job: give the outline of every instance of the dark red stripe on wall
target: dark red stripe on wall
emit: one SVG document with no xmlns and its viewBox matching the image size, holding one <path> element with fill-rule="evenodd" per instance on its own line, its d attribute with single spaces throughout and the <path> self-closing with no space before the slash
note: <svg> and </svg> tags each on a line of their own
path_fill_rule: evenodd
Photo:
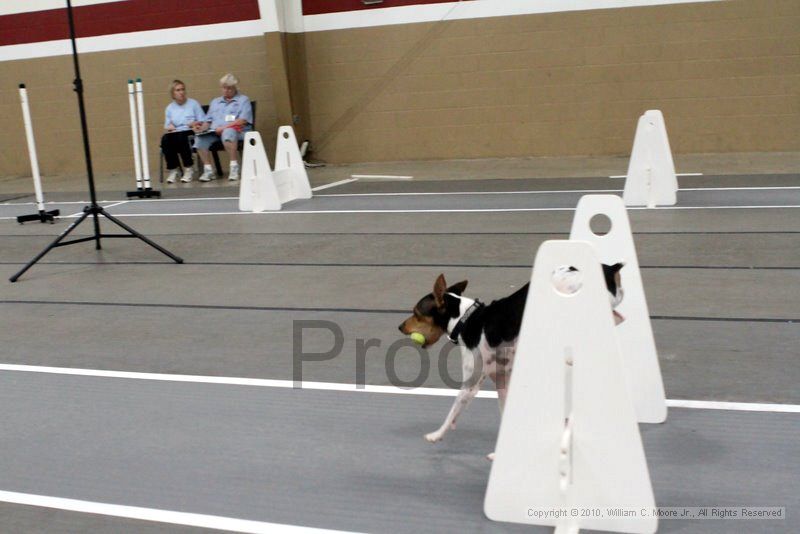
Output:
<svg viewBox="0 0 800 534">
<path fill-rule="evenodd" d="M 251 20 L 259 19 L 258 0 L 128 0 L 73 8 L 77 37 L 88 37 L 159 29 Z M 65 39 L 69 37 L 66 8 L 0 16 L 0 46 Z"/>
<path fill-rule="evenodd" d="M 437 3 L 450 3 L 460 1 L 458 0 L 383 0 L 382 2 L 372 3 L 368 0 L 366 4 L 363 0 L 303 0 L 303 15 L 312 15 L 337 12 L 353 11 L 366 9 L 385 8 L 414 5 L 430 4 Z"/>
</svg>

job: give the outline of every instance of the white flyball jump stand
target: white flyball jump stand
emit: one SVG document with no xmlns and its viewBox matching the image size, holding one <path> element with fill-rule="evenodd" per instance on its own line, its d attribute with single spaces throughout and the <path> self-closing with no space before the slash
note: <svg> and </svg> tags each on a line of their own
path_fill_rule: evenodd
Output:
<svg viewBox="0 0 800 534">
<path fill-rule="evenodd" d="M 619 508 L 653 511 L 655 503 L 646 460 L 635 413 L 626 382 L 624 366 L 600 263 L 591 244 L 578 241 L 547 241 L 540 246 L 536 258 L 516 352 L 515 365 L 509 388 L 484 504 L 485 514 L 492 520 L 556 527 L 557 533 L 576 532 L 581 528 L 634 533 L 651 533 L 657 530 L 657 518 L 650 514 L 619 517 L 593 513 L 596 509 Z M 575 294 L 560 294 L 553 285 L 553 272 L 566 265 L 576 267 L 583 276 L 582 286 Z M 570 510 L 579 510 L 574 517 Z"/>
<path fill-rule="evenodd" d="M 663 115 L 660 110 L 648 110 L 639 118 L 626 179 L 623 197 L 626 206 L 646 206 L 650 208 L 660 205 L 676 205 L 678 184 Z"/>
<path fill-rule="evenodd" d="M 664 388 L 647 303 L 628 215 L 622 199 L 615 195 L 585 195 L 579 200 L 574 216 L 570 236 L 570 240 L 583 240 L 592 244 L 600 261 L 605 264 L 624 263 L 621 275 L 624 297 L 617 309 L 626 319 L 616 327 L 629 387 L 639 423 L 660 423 L 666 421 L 667 409 Z M 589 224 L 596 215 L 607 216 L 611 223 L 611 229 L 604 235 L 595 234 Z"/>
<path fill-rule="evenodd" d="M 36 201 L 38 210 L 37 214 L 17 216 L 17 220 L 21 225 L 25 222 L 38 220 L 43 223 L 48 222 L 53 223 L 55 217 L 60 215 L 60 210 L 55 210 L 47 211 L 45 208 L 39 167 L 28 100 L 27 91 L 25 84 L 19 84 L 19 90 L 24 124 L 33 180 Z"/>
<path fill-rule="evenodd" d="M 127 197 L 133 197 L 148 198 L 161 196 L 160 191 L 154 191 L 151 185 L 146 133 L 142 82 L 140 77 L 135 80 L 128 80 L 128 90 L 133 147 L 137 190 L 127 192 Z"/>
<path fill-rule="evenodd" d="M 299 149 L 292 126 L 281 126 L 278 131 L 275 169 L 271 169 L 259 132 L 249 132 L 245 134 L 242 162 L 242 175 L 240 188 L 239 207 L 241 211 L 259 212 L 280 210 L 282 205 L 293 200 L 313 198 L 307 173 Z"/>
</svg>

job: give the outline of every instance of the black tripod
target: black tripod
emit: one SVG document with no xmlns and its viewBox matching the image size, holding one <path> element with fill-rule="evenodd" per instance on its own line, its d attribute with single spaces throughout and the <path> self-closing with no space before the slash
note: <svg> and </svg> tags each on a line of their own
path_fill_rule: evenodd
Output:
<svg viewBox="0 0 800 534">
<path fill-rule="evenodd" d="M 177 263 L 183 263 L 183 260 L 136 231 L 132 228 L 108 213 L 102 207 L 97 204 L 95 186 L 94 182 L 83 94 L 83 87 L 80 75 L 78 56 L 77 52 L 71 0 L 67 0 L 67 9 L 75 75 L 74 88 L 77 94 L 79 107 L 91 203 L 84 208 L 82 215 L 67 228 L 49 245 L 36 256 L 23 268 L 9 279 L 14 282 L 53 248 L 94 240 L 96 249 L 101 250 L 101 238 L 138 238 L 169 257 Z M 90 216 L 93 216 L 94 228 L 94 236 L 79 238 L 68 241 L 63 241 L 74 229 Z M 102 234 L 100 230 L 99 215 L 103 216 L 125 230 L 128 234 Z"/>
</svg>

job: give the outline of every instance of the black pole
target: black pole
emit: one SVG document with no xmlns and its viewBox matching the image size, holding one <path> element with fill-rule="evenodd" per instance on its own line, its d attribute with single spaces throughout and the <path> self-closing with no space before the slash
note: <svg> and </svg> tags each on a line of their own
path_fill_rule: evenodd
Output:
<svg viewBox="0 0 800 534">
<path fill-rule="evenodd" d="M 90 146 L 83 94 L 83 83 L 81 77 L 76 42 L 74 22 L 71 0 L 67 0 L 67 10 L 75 78 L 74 83 L 74 90 L 77 94 L 82 133 L 90 196 L 91 206 L 96 208 L 97 204 L 96 192 L 93 174 Z M 101 249 L 100 232 L 100 228 L 98 214 L 95 212 L 93 216 L 96 246 L 97 250 Z"/>
<path fill-rule="evenodd" d="M 19 271 L 10 278 L 10 282 L 16 282 L 18 278 L 54 248 L 94 240 L 96 250 L 101 249 L 101 238 L 125 238 L 136 237 L 169 257 L 178 264 L 183 263 L 183 259 L 173 254 L 122 222 L 105 212 L 104 208 L 97 204 L 97 200 L 92 166 L 84 99 L 83 94 L 83 85 L 80 73 L 71 0 L 66 0 L 75 77 L 73 90 L 77 93 L 88 180 L 90 195 L 90 205 L 85 207 L 83 214 L 49 245 L 29 262 Z M 94 237 L 80 238 L 69 241 L 63 241 L 78 225 L 86 219 L 89 215 L 93 215 L 94 229 Z M 127 234 L 101 234 L 99 220 L 99 214 L 104 216 L 129 233 Z"/>
</svg>

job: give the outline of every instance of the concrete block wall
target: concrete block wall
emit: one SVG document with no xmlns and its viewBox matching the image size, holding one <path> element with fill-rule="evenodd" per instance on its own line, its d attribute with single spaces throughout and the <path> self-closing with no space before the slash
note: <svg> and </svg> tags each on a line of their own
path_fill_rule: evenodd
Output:
<svg viewBox="0 0 800 534">
<path fill-rule="evenodd" d="M 188 95 L 204 105 L 220 94 L 218 81 L 225 72 L 233 72 L 240 78 L 240 90 L 257 102 L 257 129 L 264 132 L 269 146 L 273 146 L 277 124 L 273 95 L 266 54 L 266 37 L 248 37 L 239 39 L 161 46 L 82 54 L 80 60 L 94 168 L 98 173 L 133 172 L 133 159 L 127 90 L 127 79 L 139 77 L 143 78 L 149 155 L 152 176 L 157 176 L 160 138 L 163 132 L 164 109 L 170 101 L 168 86 L 175 77 L 187 83 Z M 0 129 L 0 166 L 4 175 L 25 175 L 30 172 L 17 87 L 21 81 L 27 85 L 40 166 L 43 174 L 61 174 L 82 173 L 85 168 L 76 95 L 72 90 L 73 70 L 71 55 L 0 62 L 0 79 L 11 82 L 0 86 L 0 115 L 7 117 L 7 128 Z"/>
<path fill-rule="evenodd" d="M 735 0 L 686 3 L 682 0 L 664 0 L 664 5 L 590 10 L 605 0 L 574 0 L 587 10 L 468 18 L 430 17 L 431 9 L 449 13 L 487 6 L 536 6 L 523 0 L 432 3 L 427 0 L 390 0 L 373 11 L 356 1 L 332 0 L 307 4 L 317 10 L 305 13 L 294 0 L 200 0 L 211 15 L 195 8 L 191 27 L 171 28 L 175 21 L 152 16 L 150 9 L 182 10 L 183 0 L 96 3 L 85 10 L 135 10 L 144 5 L 146 17 L 131 16 L 135 37 L 164 39 L 163 44 L 134 42 L 123 34 L 90 38 L 112 42 L 114 48 L 80 54 L 94 162 L 97 173 L 133 173 L 126 79 L 139 76 L 144 80 L 151 172 L 156 174 L 164 108 L 169 101 L 166 88 L 174 77 L 187 82 L 190 96 L 205 104 L 218 94 L 218 77 L 231 70 L 242 79 L 242 91 L 258 102 L 257 127 L 271 148 L 278 125 L 293 123 L 300 139 L 311 138 L 314 155 L 331 163 L 373 161 L 532 156 L 628 155 L 638 116 L 647 109 L 663 110 L 674 153 L 777 151 L 800 151 L 800 0 Z M 19 82 L 27 83 L 43 174 L 83 174 L 84 166 L 71 59 L 68 55 L 36 56 L 50 45 L 24 33 L 0 35 L 0 112 L 9 126 L 0 130 L 0 177 L 29 174 L 17 89 Z M 208 30 L 233 35 L 227 40 L 187 43 Z M 28 15 L 2 15 L 12 8 L 0 7 L 0 29 Z M 33 54 L 26 59 L 10 59 L 17 40 Z"/>
<path fill-rule="evenodd" d="M 420 159 L 580 155 L 623 155 L 629 153 L 638 116 L 652 107 L 664 111 L 674 152 L 800 151 L 800 3 L 795 0 L 733 0 L 725 1 L 512 16 L 311 32 L 304 34 L 311 134 L 318 156 L 332 162 Z"/>
</svg>

